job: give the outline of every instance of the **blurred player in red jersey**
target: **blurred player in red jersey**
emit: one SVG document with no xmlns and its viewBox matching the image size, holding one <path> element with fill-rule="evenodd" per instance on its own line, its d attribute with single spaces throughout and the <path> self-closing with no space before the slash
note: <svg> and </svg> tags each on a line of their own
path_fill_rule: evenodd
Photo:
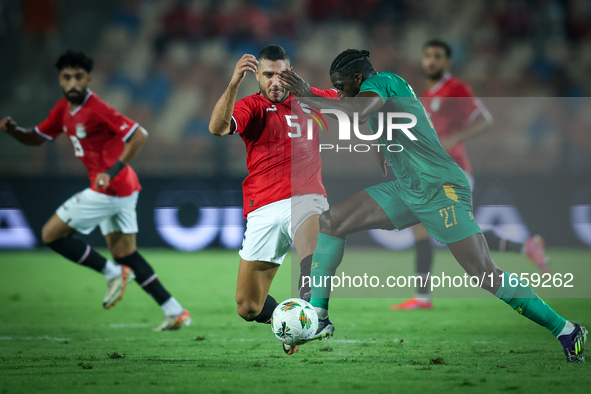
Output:
<svg viewBox="0 0 591 394">
<path fill-rule="evenodd" d="M 277 304 L 276 300 L 268 294 L 273 279 L 293 241 L 301 263 L 302 276 L 310 276 L 310 269 L 319 231 L 318 216 L 329 208 L 321 176 L 321 162 L 319 150 L 318 129 L 315 121 L 311 140 L 306 128 L 311 111 L 309 107 L 300 103 L 296 98 L 280 85 L 279 73 L 284 70 L 291 70 L 289 55 L 281 46 L 269 45 L 262 50 L 256 59 L 253 55 L 246 54 L 237 62 L 230 84 L 215 106 L 209 125 L 210 133 L 219 136 L 238 133 L 246 145 L 248 175 L 243 184 L 244 215 L 248 219 L 242 247 L 239 253 L 241 257 L 236 296 L 238 314 L 246 320 L 268 323 Z M 254 73 L 259 82 L 260 92 L 236 101 L 237 93 L 247 71 Z M 336 98 L 338 93 L 334 89 L 326 90 L 311 88 L 317 96 Z M 300 283 L 300 297 L 309 297 L 310 286 Z M 286 354 L 293 354 L 297 348 L 283 345 Z"/>
<path fill-rule="evenodd" d="M 472 189 L 474 188 L 474 179 L 471 166 L 465 150 L 464 141 L 488 130 L 492 124 L 492 116 L 479 99 L 475 97 L 469 85 L 455 78 L 450 74 L 451 62 L 451 47 L 445 42 L 438 40 L 431 40 L 424 45 L 422 65 L 430 88 L 424 93 L 423 103 L 430 116 L 443 148 L 465 172 Z M 417 274 L 425 279 L 424 286 L 419 287 L 415 297 L 390 307 L 394 310 L 429 309 L 433 308 L 427 279 L 433 263 L 433 250 L 428 232 L 421 223 L 412 227 L 415 239 Z M 538 235 L 530 237 L 525 244 L 517 243 L 499 237 L 492 231 L 486 231 L 484 234 L 490 250 L 522 253 L 544 272 L 549 272 L 548 259 L 544 251 L 544 239 Z"/>
<path fill-rule="evenodd" d="M 0 120 L 0 128 L 26 145 L 39 145 L 47 140 L 52 141 L 62 133 L 66 134 L 73 147 L 75 156 L 79 158 L 88 170 L 90 187 L 68 199 L 45 224 L 42 230 L 42 240 L 49 247 L 69 260 L 96 270 L 106 276 L 108 289 L 102 305 L 107 310 L 123 297 L 128 282 L 133 279 L 160 305 L 166 318 L 154 331 L 178 329 L 191 323 L 191 316 L 162 285 L 150 265 L 138 252 L 136 246 L 137 221 L 136 204 L 141 187 L 135 172 L 128 164 L 140 151 L 148 136 L 146 130 L 104 102 L 88 88 L 92 78 L 93 59 L 81 52 L 67 51 L 57 60 L 56 67 L 59 71 L 59 83 L 65 96 L 54 105 L 47 119 L 33 129 L 27 130 L 17 126 L 16 122 L 9 117 Z M 106 259 L 84 242 L 71 236 L 76 232 L 88 234 L 99 225 L 115 263 Z"/>
</svg>

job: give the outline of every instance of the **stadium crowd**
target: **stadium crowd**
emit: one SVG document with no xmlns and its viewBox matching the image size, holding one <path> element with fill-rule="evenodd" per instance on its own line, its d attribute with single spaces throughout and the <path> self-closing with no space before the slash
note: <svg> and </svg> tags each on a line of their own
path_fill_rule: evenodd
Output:
<svg viewBox="0 0 591 394">
<path fill-rule="evenodd" d="M 377 70 L 390 70 L 406 78 L 419 94 L 426 88 L 420 65 L 422 43 L 435 36 L 451 43 L 453 47 L 453 74 L 471 85 L 479 97 L 554 97 L 555 118 L 549 119 L 533 116 L 509 134 L 499 131 L 500 138 L 487 137 L 473 143 L 475 172 L 505 172 L 515 168 L 515 160 L 525 160 L 520 166 L 526 172 L 536 173 L 568 169 L 574 173 L 589 171 L 591 161 L 585 153 L 591 149 L 591 138 L 583 126 L 590 121 L 583 116 L 574 127 L 559 127 L 561 118 L 573 116 L 564 107 L 573 108 L 561 97 L 586 97 L 591 90 L 591 3 L 583 0 L 460 0 L 392 1 L 370 0 L 284 1 L 262 0 L 126 0 L 112 4 L 113 10 L 83 49 L 92 53 L 96 61 L 92 88 L 120 111 L 146 127 L 152 137 L 146 148 L 148 153 L 139 158 L 135 166 L 140 173 L 160 175 L 169 173 L 212 174 L 215 169 L 212 160 L 220 155 L 207 130 L 209 115 L 237 60 L 244 53 L 256 53 L 269 42 L 281 45 L 292 55 L 294 69 L 315 86 L 329 87 L 328 68 L 336 53 L 347 48 L 367 48 Z M 47 103 L 52 103 L 58 95 L 51 78 L 36 77 L 32 68 L 24 67 L 36 53 L 52 54 L 57 44 L 54 37 L 66 34 L 63 20 L 69 1 L 48 0 L 46 6 L 58 10 L 52 25 L 36 32 L 45 37 L 44 41 L 34 40 L 31 28 L 36 20 L 27 1 L 7 1 L 0 11 L 0 35 L 9 36 L 11 26 L 21 32 L 19 38 L 26 49 L 35 45 L 34 53 L 24 49 L 20 61 L 21 66 L 10 76 L 11 86 L 0 100 L 1 105 L 16 101 L 19 106 L 39 97 L 24 92 L 46 92 Z M 35 153 L 13 145 L 0 147 L 4 173 L 76 173 L 80 171 L 74 159 L 58 152 L 71 149 L 66 139 Z M 521 153 L 499 162 L 497 167 L 485 166 L 487 156 L 485 150 L 492 142 L 500 151 L 508 147 Z M 244 175 L 243 160 L 236 160 L 226 168 L 230 175 Z M 247 78 L 239 97 L 247 95 L 258 88 L 254 78 Z M 245 156 L 240 140 L 234 140 L 229 154 L 236 158 Z M 10 157 L 23 154 L 31 156 L 26 165 L 15 167 Z M 39 122 L 46 113 L 21 115 L 11 112 L 30 123 Z M 535 159 L 545 156 L 545 166 Z M 196 158 L 194 151 L 207 152 Z"/>
</svg>

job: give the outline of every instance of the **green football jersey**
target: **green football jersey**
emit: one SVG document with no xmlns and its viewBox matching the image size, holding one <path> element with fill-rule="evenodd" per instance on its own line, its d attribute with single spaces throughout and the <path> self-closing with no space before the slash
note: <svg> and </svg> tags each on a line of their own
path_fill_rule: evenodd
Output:
<svg viewBox="0 0 591 394">
<path fill-rule="evenodd" d="M 382 98 L 385 104 L 379 111 L 372 114 L 368 121 L 369 128 L 374 134 L 378 133 L 381 115 L 383 131 L 377 142 L 386 146 L 380 146 L 380 151 L 384 153 L 397 179 L 398 191 L 407 203 L 414 204 L 423 204 L 429 201 L 445 182 L 470 189 L 468 181 L 463 171 L 445 151 L 442 147 L 436 132 L 424 108 L 412 88 L 404 79 L 393 73 L 384 71 L 365 80 L 361 85 L 360 92 L 369 91 L 374 92 Z M 416 116 L 416 126 L 407 129 L 417 140 L 413 140 L 398 128 L 393 130 L 390 141 L 387 138 L 388 113 L 407 113 Z M 402 146 L 402 150 L 396 153 L 387 151 L 386 147 L 393 144 L 398 144 Z M 391 120 L 396 124 L 411 123 L 412 119 L 402 117 Z M 400 150 L 400 147 L 393 146 L 390 150 Z"/>
</svg>

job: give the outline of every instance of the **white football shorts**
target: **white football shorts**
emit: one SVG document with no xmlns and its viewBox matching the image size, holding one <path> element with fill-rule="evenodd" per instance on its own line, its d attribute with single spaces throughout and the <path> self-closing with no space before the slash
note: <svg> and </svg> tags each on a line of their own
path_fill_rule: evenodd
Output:
<svg viewBox="0 0 591 394">
<path fill-rule="evenodd" d="M 136 208 L 139 192 L 139 190 L 126 197 L 119 197 L 106 195 L 88 188 L 71 197 L 57 209 L 56 214 L 62 220 L 71 228 L 82 234 L 88 235 L 99 225 L 103 236 L 115 232 L 121 232 L 125 234 L 133 234 L 138 232 Z"/>
<path fill-rule="evenodd" d="M 249 261 L 263 261 L 281 265 L 291 245 L 294 236 L 303 222 L 312 215 L 319 215 L 330 207 L 325 196 L 317 194 L 305 194 L 282 200 L 263 206 L 248 214 L 246 228 L 242 245 L 239 254 L 242 259 Z"/>
</svg>

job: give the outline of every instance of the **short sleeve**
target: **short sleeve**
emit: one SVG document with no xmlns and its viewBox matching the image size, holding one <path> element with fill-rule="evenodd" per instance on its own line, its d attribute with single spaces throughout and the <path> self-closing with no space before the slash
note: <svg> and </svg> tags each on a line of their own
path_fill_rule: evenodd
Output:
<svg viewBox="0 0 591 394">
<path fill-rule="evenodd" d="M 105 103 L 101 112 L 103 121 L 106 123 L 109 130 L 116 134 L 120 135 L 123 141 L 127 141 L 139 126 L 139 124 L 119 113 L 116 109 Z"/>
<path fill-rule="evenodd" d="M 60 114 L 63 111 L 61 102 L 58 102 L 51 110 L 47 119 L 46 119 L 34 128 L 35 132 L 44 138 L 52 142 L 59 134 L 63 132 L 62 123 L 60 119 Z"/>
<path fill-rule="evenodd" d="M 249 125 L 253 120 L 256 110 L 256 105 L 250 97 L 246 97 L 236 102 L 234 108 L 232 118 L 236 126 L 235 133 L 242 133 L 248 130 Z"/>
<path fill-rule="evenodd" d="M 379 74 L 375 74 L 361 83 L 360 92 L 365 92 L 369 91 L 378 94 L 382 99 L 385 104 L 389 97 L 396 97 L 396 95 L 387 88 L 391 79 L 387 76 Z"/>
<path fill-rule="evenodd" d="M 315 95 L 328 98 L 338 98 L 338 93 L 336 89 L 321 89 L 313 87 L 311 87 L 311 90 Z"/>
<path fill-rule="evenodd" d="M 459 101 L 459 110 L 463 119 L 468 119 L 469 123 L 470 122 L 474 121 L 479 114 L 485 110 L 485 107 L 481 100 L 474 96 L 472 89 L 468 85 L 464 84 L 459 84 L 454 91 L 453 97 L 457 97 Z"/>
</svg>

